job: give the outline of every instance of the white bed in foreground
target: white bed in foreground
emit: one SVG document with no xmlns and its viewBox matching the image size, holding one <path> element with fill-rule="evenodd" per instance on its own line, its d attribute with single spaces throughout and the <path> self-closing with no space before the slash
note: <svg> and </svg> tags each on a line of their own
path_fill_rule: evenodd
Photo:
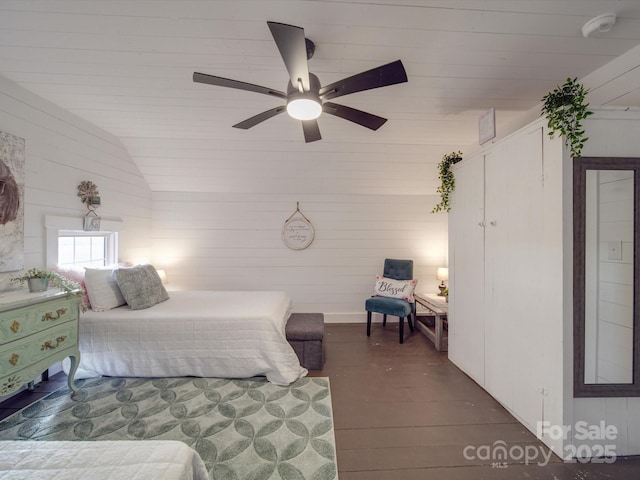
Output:
<svg viewBox="0 0 640 480">
<path fill-rule="evenodd" d="M 202 460 L 196 451 L 180 441 L 4 441 L 0 441 L 0 477 L 4 480 L 51 480 L 112 480 L 116 479 L 139 480 L 208 480 L 209 476 Z"/>
<path fill-rule="evenodd" d="M 139 377 L 164 377 L 187 376 L 233 378 L 246 378 L 265 375 L 270 382 L 280 385 L 287 385 L 306 375 L 308 371 L 300 366 L 298 357 L 286 339 L 285 328 L 291 309 L 291 298 L 283 291 L 172 291 L 169 299 L 144 310 L 131 310 L 127 305 L 102 312 L 87 311 L 81 314 L 79 332 L 79 348 L 82 356 L 75 379 L 104 376 Z M 68 359 L 64 366 L 68 373 Z"/>
</svg>

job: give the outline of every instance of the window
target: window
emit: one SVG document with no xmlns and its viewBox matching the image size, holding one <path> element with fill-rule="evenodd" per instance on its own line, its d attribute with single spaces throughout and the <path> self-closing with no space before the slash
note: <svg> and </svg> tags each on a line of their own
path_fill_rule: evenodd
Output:
<svg viewBox="0 0 640 480">
<path fill-rule="evenodd" d="M 77 231 L 59 230 L 57 241 L 57 265 L 66 268 L 80 268 L 89 267 L 96 268 L 116 263 L 117 255 L 117 233 L 113 232 L 93 232 Z"/>
<path fill-rule="evenodd" d="M 109 234 L 86 234 L 78 232 L 61 232 L 58 237 L 58 266 L 66 268 L 101 267 L 114 262 L 109 261 L 110 254 L 109 249 Z"/>
<path fill-rule="evenodd" d="M 67 217 L 59 217 L 47 216 L 45 222 L 47 242 L 46 263 L 50 266 L 58 265 L 64 268 L 82 269 L 87 266 L 95 268 L 118 263 L 118 233 L 122 226 L 122 221 L 102 221 L 102 231 L 83 231 L 82 226 L 82 219 Z"/>
</svg>

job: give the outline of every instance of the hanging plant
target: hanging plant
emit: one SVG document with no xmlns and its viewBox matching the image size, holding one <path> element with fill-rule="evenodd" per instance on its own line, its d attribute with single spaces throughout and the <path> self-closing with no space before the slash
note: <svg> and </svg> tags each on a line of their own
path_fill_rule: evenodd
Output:
<svg viewBox="0 0 640 480">
<path fill-rule="evenodd" d="M 588 91 L 581 84 L 577 82 L 577 78 L 567 78 L 565 83 L 543 97 L 542 113 L 547 117 L 547 125 L 550 130 L 549 135 L 552 139 L 556 132 L 565 137 L 565 144 L 570 150 L 572 157 L 580 157 L 582 148 L 587 140 L 581 121 L 594 113 L 588 110 L 589 104 L 584 102 Z"/>
<path fill-rule="evenodd" d="M 453 173 L 451 170 L 451 166 L 462 160 L 462 152 L 459 151 L 446 154 L 438 165 L 439 177 L 441 184 L 436 190 L 441 196 L 441 201 L 433 209 L 431 213 L 436 213 L 442 211 L 449 212 L 451 208 L 450 205 L 450 195 L 453 191 L 455 187 L 455 181 Z"/>
</svg>

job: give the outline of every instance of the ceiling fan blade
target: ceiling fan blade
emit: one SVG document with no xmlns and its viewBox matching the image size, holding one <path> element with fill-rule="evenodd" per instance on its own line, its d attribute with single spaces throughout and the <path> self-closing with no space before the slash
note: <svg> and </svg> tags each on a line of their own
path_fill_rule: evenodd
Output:
<svg viewBox="0 0 640 480">
<path fill-rule="evenodd" d="M 206 74 L 194 72 L 193 77 L 194 82 L 232 88 L 254 92 L 273 96 L 284 99 L 287 99 L 287 95 L 283 92 L 265 87 L 244 82 Z"/>
<path fill-rule="evenodd" d="M 286 106 L 282 105 L 284 106 L 279 106 L 261 113 L 243 121 L 237 124 L 233 125 L 234 128 L 248 129 L 285 111 L 286 111 Z"/>
<path fill-rule="evenodd" d="M 317 120 L 307 120 L 305 121 L 301 121 L 305 138 L 305 142 L 308 143 L 316 141 L 321 140 L 321 136 Z"/>
<path fill-rule="evenodd" d="M 297 88 L 299 83 L 298 78 L 302 81 L 304 91 L 310 91 L 310 86 L 305 36 L 303 28 L 275 22 L 267 22 L 280 53 L 291 79 L 291 84 Z"/>
<path fill-rule="evenodd" d="M 323 112 L 334 115 L 352 122 L 356 123 L 372 130 L 378 130 L 388 119 L 356 109 L 342 105 L 329 102 L 325 102 L 323 105 Z"/>
<path fill-rule="evenodd" d="M 407 75 L 401 60 L 400 60 L 375 68 L 335 82 L 320 89 L 319 94 L 323 100 L 327 100 L 341 96 L 366 90 L 407 82 Z"/>
</svg>

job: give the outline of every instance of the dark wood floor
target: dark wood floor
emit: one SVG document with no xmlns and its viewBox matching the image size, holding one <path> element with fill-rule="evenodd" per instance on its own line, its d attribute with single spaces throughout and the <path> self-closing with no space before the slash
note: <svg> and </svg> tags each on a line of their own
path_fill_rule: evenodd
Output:
<svg viewBox="0 0 640 480">
<path fill-rule="evenodd" d="M 613 464 L 566 464 L 554 456 L 548 465 L 526 464 L 509 459 L 506 465 L 492 466 L 492 460 L 466 459 L 464 453 L 466 447 L 494 446 L 494 442 L 505 441 L 508 449 L 518 447 L 548 451 L 541 443 L 485 392 L 448 360 L 446 353 L 438 353 L 421 333 L 407 333 L 404 345 L 398 343 L 397 322 L 389 321 L 386 327 L 374 323 L 371 337 L 366 337 L 365 324 L 326 324 L 325 329 L 326 360 L 324 370 L 310 372 L 314 376 L 328 376 L 330 380 L 340 480 L 439 480 L 518 479 L 591 480 L 598 479 L 635 480 L 640 478 L 640 458 L 619 459 Z M 24 392 L 0 405 L 0 419 L 7 416 L 67 383 L 63 374 L 57 374 L 47 382 L 39 383 L 33 392 Z"/>
<path fill-rule="evenodd" d="M 640 458 L 619 459 L 613 464 L 566 464 L 554 456 L 547 466 L 530 465 L 509 461 L 505 468 L 492 467 L 492 460 L 466 460 L 464 452 L 466 446 L 493 446 L 495 441 L 505 441 L 508 448 L 516 446 L 548 450 L 489 395 L 448 360 L 446 353 L 438 353 L 421 333 L 409 334 L 405 326 L 405 344 L 399 344 L 397 321 L 390 320 L 385 327 L 375 323 L 368 339 L 365 324 L 326 324 L 325 329 L 326 358 L 324 369 L 311 374 L 330 377 L 340 480 L 402 480 L 553 479 L 557 480 L 596 479 L 637 480 L 640 476 Z"/>
</svg>

